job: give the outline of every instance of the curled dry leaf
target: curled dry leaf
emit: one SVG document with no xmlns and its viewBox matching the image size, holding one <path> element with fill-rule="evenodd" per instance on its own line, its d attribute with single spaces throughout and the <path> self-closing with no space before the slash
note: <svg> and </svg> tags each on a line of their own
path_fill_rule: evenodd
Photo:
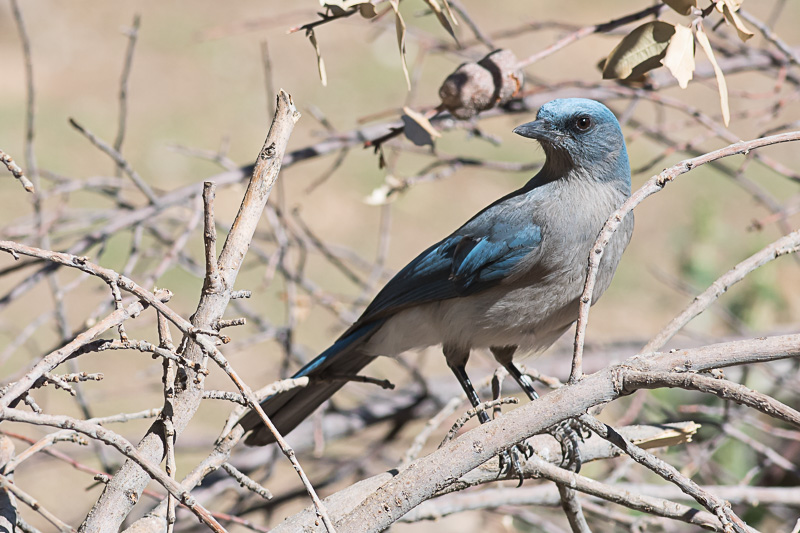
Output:
<svg viewBox="0 0 800 533">
<path fill-rule="evenodd" d="M 329 10 L 335 15 L 342 15 L 354 8 L 358 8 L 360 15 L 366 18 L 374 18 L 377 14 L 374 3 L 371 1 L 357 0 L 319 0 L 322 7 Z"/>
<path fill-rule="evenodd" d="M 697 41 L 708 57 L 714 69 L 720 95 L 720 102 L 724 125 L 728 126 L 730 119 L 730 114 L 728 102 L 728 95 L 726 82 L 723 73 L 716 60 L 710 43 L 701 23 L 698 23 L 696 27 L 696 35 Z"/>
<path fill-rule="evenodd" d="M 320 5 L 335 15 L 341 15 L 353 8 L 362 4 L 364 0 L 320 0 Z"/>
<path fill-rule="evenodd" d="M 406 49 L 405 45 L 406 25 L 399 11 L 399 0 L 390 0 L 390 3 L 395 13 L 395 23 L 398 45 L 401 57 L 401 63 L 409 91 L 411 87 L 410 82 L 410 77 L 406 61 Z"/>
<path fill-rule="evenodd" d="M 453 25 L 458 26 L 458 21 L 455 17 L 452 11 L 448 0 L 442 0 L 442 4 L 443 4 L 449 18 L 452 21 Z"/>
<path fill-rule="evenodd" d="M 401 117 L 404 124 L 404 135 L 417 146 L 433 145 L 433 139 L 441 136 L 441 133 L 433 126 L 425 115 L 419 113 L 408 107 L 403 108 L 404 113 Z"/>
<path fill-rule="evenodd" d="M 740 17 L 736 13 L 742 3 L 732 0 L 720 0 L 715 5 L 718 11 L 722 13 L 725 19 L 728 24 L 734 26 L 740 39 L 744 42 L 754 36 L 754 33 L 749 30 L 744 24 Z"/>
<path fill-rule="evenodd" d="M 321 82 L 323 86 L 327 86 L 327 77 L 323 58 L 322 58 L 320 49 L 316 38 L 313 29 L 308 29 L 306 33 L 310 41 L 314 48 L 316 54 L 318 70 Z"/>
<path fill-rule="evenodd" d="M 359 11 L 361 16 L 368 19 L 373 18 L 377 16 L 377 11 L 375 5 L 371 2 L 365 2 L 358 4 Z"/>
<path fill-rule="evenodd" d="M 683 15 L 689 15 L 692 13 L 692 9 L 697 6 L 697 0 L 662 0 L 664 4 L 665 4 L 671 8 L 675 11 Z"/>
<path fill-rule="evenodd" d="M 661 432 L 649 435 L 646 437 L 633 440 L 634 444 L 642 448 L 647 449 L 679 445 L 687 442 L 691 442 L 693 437 L 702 426 L 690 420 L 685 422 L 673 423 L 661 426 Z"/>
<path fill-rule="evenodd" d="M 425 1 L 431 9 L 444 29 L 449 33 L 454 40 L 458 41 L 451 24 L 439 3 L 438 0 L 425 0 Z M 449 14 L 449 7 L 447 10 Z"/>
<path fill-rule="evenodd" d="M 675 32 L 675 26 L 662 21 L 652 21 L 641 25 L 629 33 L 612 51 L 607 58 L 603 70 L 603 79 L 611 79 L 637 78 L 660 65 L 670 41 Z"/>
<path fill-rule="evenodd" d="M 662 61 L 663 65 L 669 69 L 672 74 L 677 80 L 681 88 L 686 88 L 688 83 L 692 78 L 695 67 L 694 54 L 694 39 L 693 34 L 690 28 L 682 25 L 675 25 L 675 33 L 670 40 L 666 53 Z"/>
</svg>

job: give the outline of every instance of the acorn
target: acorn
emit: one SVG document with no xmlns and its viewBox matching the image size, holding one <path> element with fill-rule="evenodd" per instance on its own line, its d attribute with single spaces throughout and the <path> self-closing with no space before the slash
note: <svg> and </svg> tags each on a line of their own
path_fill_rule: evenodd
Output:
<svg viewBox="0 0 800 533">
<path fill-rule="evenodd" d="M 518 62 L 516 56 L 509 50 L 500 49 L 492 52 L 476 63 L 471 62 L 462 64 L 451 74 L 447 77 L 440 88 L 439 93 L 444 108 L 457 118 L 468 119 L 487 109 L 504 104 L 520 92 L 523 82 L 522 70 L 515 68 Z"/>
</svg>

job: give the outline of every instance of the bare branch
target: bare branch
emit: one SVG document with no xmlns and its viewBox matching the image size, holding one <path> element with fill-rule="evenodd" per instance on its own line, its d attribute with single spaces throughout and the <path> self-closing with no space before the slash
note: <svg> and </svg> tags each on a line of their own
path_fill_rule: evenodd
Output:
<svg viewBox="0 0 800 533">
<path fill-rule="evenodd" d="M 23 171 L 14 161 L 10 156 L 1 150 L 0 151 L 0 160 L 12 174 L 20 183 L 26 191 L 31 193 L 35 192 L 33 183 L 25 176 Z"/>
<path fill-rule="evenodd" d="M 589 257 L 589 266 L 583 293 L 580 299 L 580 308 L 577 322 L 570 383 L 580 379 L 582 372 L 582 359 L 589 311 L 600 262 L 606 246 L 626 215 L 645 199 L 663 189 L 665 185 L 680 176 L 702 165 L 731 155 L 742 154 L 761 147 L 786 142 L 800 140 L 800 130 L 747 141 L 741 141 L 697 157 L 685 160 L 663 171 L 649 180 L 638 190 L 616 211 L 609 216 L 594 245 Z"/>
<path fill-rule="evenodd" d="M 70 429 L 79 432 L 113 447 L 131 460 L 135 461 L 142 468 L 155 480 L 177 498 L 201 520 L 215 531 L 221 533 L 225 531 L 204 507 L 195 501 L 194 497 L 147 459 L 128 441 L 115 433 L 98 425 L 64 416 L 29 413 L 7 407 L 0 410 L 0 418 L 5 420 Z"/>
<path fill-rule="evenodd" d="M 339 532 L 364 531 L 364 524 L 370 524 L 370 531 L 380 531 L 414 507 L 457 479 L 507 448 L 565 419 L 577 416 L 593 406 L 605 403 L 619 397 L 624 389 L 626 371 L 641 371 L 645 372 L 672 371 L 677 368 L 698 371 L 754 362 L 781 359 L 800 355 L 800 335 L 785 336 L 731 342 L 684 350 L 633 357 L 621 364 L 611 366 L 572 384 L 557 389 L 536 401 L 522 406 L 491 422 L 470 431 L 431 454 L 418 460 L 384 484 L 362 502 L 337 525 Z M 401 487 L 414 486 L 416 491 L 409 493 Z M 397 498 L 397 494 L 404 494 L 402 499 Z"/>
<path fill-rule="evenodd" d="M 222 316 L 230 300 L 230 294 L 272 187 L 277 179 L 287 142 L 295 124 L 300 117 L 287 93 L 280 91 L 276 113 L 238 213 L 221 252 L 218 263 L 222 290 L 215 292 L 204 291 L 192 320 L 192 328 L 196 331 L 202 331 L 205 335 L 193 335 L 182 356 L 197 363 L 201 362 L 208 352 L 216 349 L 206 336 Z M 146 485 L 148 478 L 135 463 L 128 460 L 106 488 L 82 527 L 82 532 L 94 532 L 113 523 L 112 527 L 118 527 L 133 505 L 129 496 L 131 492 L 139 494 Z M 187 388 L 175 396 L 176 410 L 173 420 L 176 435 L 180 435 L 197 409 L 202 398 L 202 381 L 191 379 Z M 152 427 L 138 447 L 149 461 L 160 462 L 165 451 L 157 428 Z M 179 324 L 169 313 L 170 309 L 157 309 L 186 333 L 182 318 Z"/>
<path fill-rule="evenodd" d="M 642 349 L 643 353 L 659 350 L 684 326 L 693 318 L 697 316 L 705 310 L 734 284 L 742 280 L 754 270 L 783 255 L 797 252 L 800 248 L 800 229 L 781 238 L 740 263 L 713 283 L 702 293 L 694 298 L 691 304 L 668 324 Z"/>
</svg>

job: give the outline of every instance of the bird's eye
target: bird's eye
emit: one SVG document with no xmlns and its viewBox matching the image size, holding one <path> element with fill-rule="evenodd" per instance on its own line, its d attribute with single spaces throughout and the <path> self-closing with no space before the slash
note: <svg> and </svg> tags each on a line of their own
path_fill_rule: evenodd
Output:
<svg viewBox="0 0 800 533">
<path fill-rule="evenodd" d="M 582 116 L 578 118 L 575 123 L 575 126 L 579 131 L 584 132 L 588 130 L 592 125 L 592 121 L 590 117 L 586 116 Z"/>
</svg>

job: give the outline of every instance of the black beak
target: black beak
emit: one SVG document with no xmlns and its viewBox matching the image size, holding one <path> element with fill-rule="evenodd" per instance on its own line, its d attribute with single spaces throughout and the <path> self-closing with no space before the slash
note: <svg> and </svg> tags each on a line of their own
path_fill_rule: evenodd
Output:
<svg viewBox="0 0 800 533">
<path fill-rule="evenodd" d="M 539 119 L 516 127 L 513 132 L 521 136 L 542 141 L 553 142 L 557 141 L 560 136 L 558 132 L 549 121 Z"/>
</svg>

